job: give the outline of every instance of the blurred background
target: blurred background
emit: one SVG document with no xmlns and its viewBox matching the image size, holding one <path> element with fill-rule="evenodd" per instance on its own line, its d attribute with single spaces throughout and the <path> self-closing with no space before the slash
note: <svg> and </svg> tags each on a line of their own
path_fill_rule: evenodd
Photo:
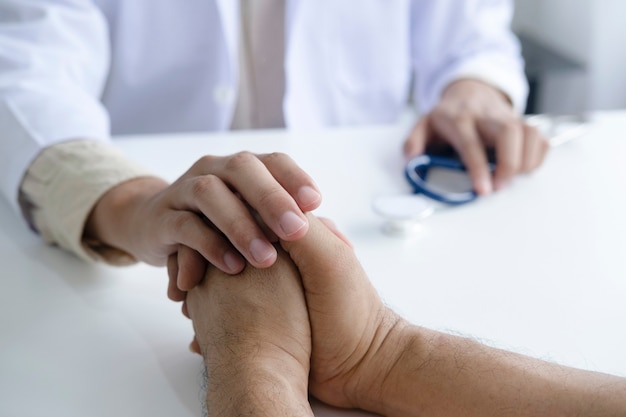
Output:
<svg viewBox="0 0 626 417">
<path fill-rule="evenodd" d="M 564 114 L 613 109 L 626 108 L 626 0 L 515 0 L 516 9 L 513 27 L 522 42 L 523 52 L 527 65 L 527 73 L 531 86 L 527 112 Z"/>
</svg>

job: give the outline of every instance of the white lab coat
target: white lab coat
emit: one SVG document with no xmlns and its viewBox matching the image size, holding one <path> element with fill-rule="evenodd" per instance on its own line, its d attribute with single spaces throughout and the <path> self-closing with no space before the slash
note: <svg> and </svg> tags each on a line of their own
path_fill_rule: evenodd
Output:
<svg viewBox="0 0 626 417">
<path fill-rule="evenodd" d="M 237 98 L 239 13 L 237 0 L 0 0 L 0 189 L 15 208 L 19 185 L 28 166 L 43 147 L 65 139 L 82 138 L 108 140 L 111 135 L 155 132 L 228 130 Z M 518 43 L 508 29 L 513 7 L 510 0 L 286 0 L 285 45 L 286 92 L 284 102 L 285 123 L 290 128 L 393 122 L 405 107 L 411 93 L 424 112 L 437 102 L 440 92 L 450 81 L 463 76 L 480 77 L 503 89 L 520 109 L 525 101 L 526 89 Z M 414 93 L 409 91 L 413 73 L 416 77 Z"/>
</svg>

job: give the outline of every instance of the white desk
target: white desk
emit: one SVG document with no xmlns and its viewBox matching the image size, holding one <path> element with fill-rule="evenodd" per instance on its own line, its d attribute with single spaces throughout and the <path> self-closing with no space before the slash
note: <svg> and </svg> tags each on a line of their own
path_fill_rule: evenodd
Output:
<svg viewBox="0 0 626 417">
<path fill-rule="evenodd" d="M 120 139 L 119 144 L 131 157 L 140 160 L 167 178 L 174 179 L 202 154 L 226 154 L 245 149 L 257 152 L 281 151 L 289 154 L 315 178 L 324 194 L 324 203 L 318 213 L 333 218 L 355 244 L 358 255 L 387 302 L 411 320 L 427 326 L 472 335 L 495 345 L 574 366 L 626 375 L 626 117 L 626 113 L 599 114 L 586 138 L 554 150 L 544 166 L 532 176 L 516 180 L 508 190 L 463 207 L 438 213 L 425 222 L 423 234 L 412 240 L 393 239 L 380 233 L 381 220 L 370 210 L 371 199 L 380 193 L 407 190 L 401 171 L 403 128 L 379 128 L 310 133 L 266 133 L 152 137 Z M 200 359 L 187 351 L 192 326 L 179 312 L 179 306 L 166 300 L 166 271 L 142 265 L 124 269 L 87 265 L 56 249 L 47 247 L 25 228 L 4 202 L 0 202 L 0 259 L 3 263 L 0 298 L 0 416 L 200 416 Z M 354 414 L 319 408 L 317 414 L 325 416 Z"/>
</svg>

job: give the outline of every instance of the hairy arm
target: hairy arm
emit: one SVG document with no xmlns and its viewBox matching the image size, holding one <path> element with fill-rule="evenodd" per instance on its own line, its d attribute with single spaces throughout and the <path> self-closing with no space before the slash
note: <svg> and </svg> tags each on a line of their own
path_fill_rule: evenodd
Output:
<svg viewBox="0 0 626 417">
<path fill-rule="evenodd" d="M 192 319 L 198 344 L 203 356 L 207 371 L 207 387 L 206 404 L 210 416 L 312 416 L 308 398 L 308 381 L 311 344 L 310 328 L 302 286 L 299 275 L 294 265 L 282 251 L 278 251 L 278 260 L 271 268 L 258 269 L 248 265 L 240 275 L 230 276 L 215 268 L 209 268 L 203 282 L 187 294 L 186 309 Z"/>
<path fill-rule="evenodd" d="M 398 337 L 399 350 L 377 398 L 364 397 L 370 401 L 362 407 L 390 417 L 425 416 L 520 416 L 626 416 L 626 380 L 615 376 L 575 369 L 510 352 L 489 347 L 472 340 L 413 326 L 406 326 Z"/>
<path fill-rule="evenodd" d="M 349 245 L 313 216 L 309 215 L 310 230 L 301 240 L 282 243 L 289 256 L 280 250 L 276 266 L 261 270 L 248 267 L 238 276 L 228 276 L 214 268 L 210 269 L 201 285 L 189 293 L 187 305 L 208 372 L 207 404 L 211 415 L 239 415 L 280 416 L 311 415 L 307 399 L 307 391 L 329 404 L 346 408 L 359 408 L 390 417 L 427 416 L 431 417 L 546 416 L 626 416 L 626 378 L 570 368 L 487 346 L 472 340 L 412 325 L 385 306 L 372 286 Z"/>
<path fill-rule="evenodd" d="M 494 416 L 626 416 L 626 379 L 604 374 L 570 368 L 490 347 L 471 340 L 411 325 L 385 306 L 369 281 L 350 246 L 340 239 L 317 219 L 309 215 L 310 230 L 302 240 L 282 243 L 296 264 L 302 277 L 312 331 L 312 349 L 310 391 L 323 401 L 342 407 L 356 407 L 390 417 L 426 416 L 430 417 L 447 416 L 479 417 Z"/>
</svg>

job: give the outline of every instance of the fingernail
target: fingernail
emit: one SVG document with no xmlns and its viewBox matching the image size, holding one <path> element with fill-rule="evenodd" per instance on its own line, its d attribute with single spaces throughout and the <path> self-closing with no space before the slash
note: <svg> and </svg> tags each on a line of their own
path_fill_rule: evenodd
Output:
<svg viewBox="0 0 626 417">
<path fill-rule="evenodd" d="M 223 260 L 230 273 L 236 273 L 240 271 L 244 266 L 243 261 L 240 256 L 231 251 L 225 253 Z"/>
<path fill-rule="evenodd" d="M 493 192 L 492 184 L 490 180 L 485 178 L 479 181 L 478 189 L 478 193 L 482 195 L 484 195 L 489 194 Z"/>
<path fill-rule="evenodd" d="M 276 255 L 276 251 L 274 247 L 267 242 L 263 240 L 257 238 L 252 241 L 250 245 L 250 252 L 252 256 L 257 263 L 261 264 Z"/>
<path fill-rule="evenodd" d="M 299 189 L 297 194 L 297 198 L 298 202 L 301 206 L 306 207 L 312 206 L 318 203 L 321 199 L 321 194 L 313 188 L 309 186 L 304 186 Z"/>
<path fill-rule="evenodd" d="M 304 227 L 306 226 L 306 222 L 295 213 L 291 211 L 288 211 L 283 214 L 280 219 L 279 223 L 282 230 L 284 234 L 288 237 L 294 235 Z"/>
<path fill-rule="evenodd" d="M 509 181 L 497 180 L 496 180 L 494 185 L 495 191 L 500 190 L 504 188 L 508 185 Z"/>
</svg>

